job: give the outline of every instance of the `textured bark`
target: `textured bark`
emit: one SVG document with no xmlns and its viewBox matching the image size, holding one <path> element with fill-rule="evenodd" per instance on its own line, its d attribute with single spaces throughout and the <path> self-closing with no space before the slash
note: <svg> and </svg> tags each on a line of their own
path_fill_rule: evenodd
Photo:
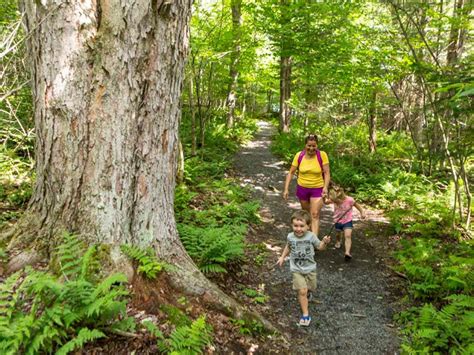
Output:
<svg viewBox="0 0 474 355">
<path fill-rule="evenodd" d="M 182 75 L 189 34 L 190 1 L 181 0 L 173 3 L 143 1 L 127 2 L 92 0 L 57 4 L 52 1 L 33 2 L 25 1 L 21 4 L 26 12 L 25 23 L 28 31 L 34 31 L 28 43 L 33 73 L 33 87 L 35 104 L 36 148 L 36 183 L 28 212 L 37 216 L 43 238 L 56 229 L 66 229 L 91 236 L 104 243 L 132 243 L 138 245 L 157 244 L 162 255 L 180 253 L 182 248 L 177 237 L 173 212 L 173 196 L 175 180 L 177 132 Z"/>
</svg>

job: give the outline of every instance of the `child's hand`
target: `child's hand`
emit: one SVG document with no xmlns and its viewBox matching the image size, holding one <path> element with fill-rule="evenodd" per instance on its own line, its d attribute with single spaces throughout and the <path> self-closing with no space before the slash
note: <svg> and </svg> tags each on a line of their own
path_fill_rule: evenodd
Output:
<svg viewBox="0 0 474 355">
<path fill-rule="evenodd" d="M 283 264 L 285 260 L 284 258 L 280 257 L 277 262 L 277 265 L 281 267 L 282 267 Z"/>
<path fill-rule="evenodd" d="M 329 244 L 331 240 L 331 237 L 327 235 L 327 236 L 324 237 L 322 241 L 326 244 Z"/>
<path fill-rule="evenodd" d="M 360 215 L 360 216 L 362 220 L 366 219 L 366 215 L 365 212 L 362 212 Z"/>
</svg>

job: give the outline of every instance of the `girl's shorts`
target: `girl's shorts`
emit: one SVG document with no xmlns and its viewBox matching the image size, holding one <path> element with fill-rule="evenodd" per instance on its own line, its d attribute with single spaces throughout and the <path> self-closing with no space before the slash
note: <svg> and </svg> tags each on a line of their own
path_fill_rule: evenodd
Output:
<svg viewBox="0 0 474 355">
<path fill-rule="evenodd" d="M 344 223 L 336 223 L 335 226 L 336 231 L 342 231 L 346 229 L 353 229 L 353 224 L 352 219 L 351 221 Z"/>
<path fill-rule="evenodd" d="M 293 277 L 293 290 L 297 290 L 306 288 L 310 290 L 316 290 L 317 280 L 316 282 L 317 276 L 316 271 L 314 271 L 307 274 L 303 274 L 298 272 L 294 272 L 292 273 Z"/>
<path fill-rule="evenodd" d="M 296 192 L 296 196 L 297 196 L 299 200 L 309 201 L 311 197 L 312 198 L 321 198 L 322 194 L 323 188 L 308 188 L 297 185 Z"/>
</svg>

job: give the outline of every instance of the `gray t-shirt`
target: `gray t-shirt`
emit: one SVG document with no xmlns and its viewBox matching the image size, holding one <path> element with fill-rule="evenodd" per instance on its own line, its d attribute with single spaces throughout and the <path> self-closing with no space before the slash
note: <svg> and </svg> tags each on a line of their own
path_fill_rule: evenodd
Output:
<svg viewBox="0 0 474 355">
<path fill-rule="evenodd" d="M 305 274 L 312 272 L 316 270 L 316 263 L 314 259 L 314 248 L 318 248 L 321 242 L 312 232 L 308 231 L 302 236 L 297 238 L 293 232 L 288 234 L 287 238 L 287 242 L 289 246 L 290 250 L 290 268 L 291 272 L 296 272 L 300 273 Z"/>
</svg>

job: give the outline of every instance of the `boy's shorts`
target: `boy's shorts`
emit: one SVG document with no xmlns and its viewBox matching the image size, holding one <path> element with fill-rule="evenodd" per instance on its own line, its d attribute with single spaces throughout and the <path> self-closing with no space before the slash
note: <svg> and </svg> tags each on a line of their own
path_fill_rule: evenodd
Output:
<svg viewBox="0 0 474 355">
<path fill-rule="evenodd" d="M 350 221 L 342 224 L 340 223 L 336 223 L 335 226 L 336 231 L 342 231 L 346 229 L 353 229 L 353 224 L 352 220 Z"/>
<path fill-rule="evenodd" d="M 294 272 L 292 273 L 293 277 L 293 290 L 297 290 L 306 288 L 310 290 L 316 290 L 317 282 L 316 271 L 307 274 L 297 273 L 299 272 Z"/>
<path fill-rule="evenodd" d="M 308 188 L 297 185 L 296 190 L 296 196 L 297 196 L 299 200 L 308 201 L 312 198 L 321 198 L 322 196 L 323 187 L 319 188 Z"/>
</svg>

